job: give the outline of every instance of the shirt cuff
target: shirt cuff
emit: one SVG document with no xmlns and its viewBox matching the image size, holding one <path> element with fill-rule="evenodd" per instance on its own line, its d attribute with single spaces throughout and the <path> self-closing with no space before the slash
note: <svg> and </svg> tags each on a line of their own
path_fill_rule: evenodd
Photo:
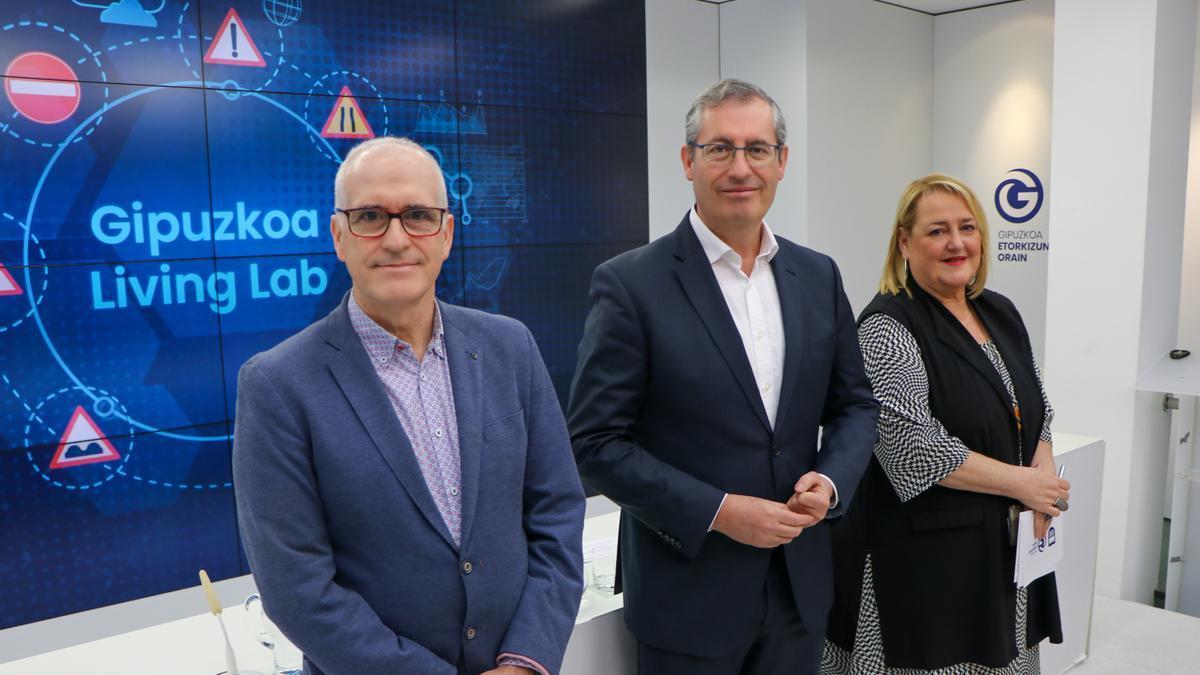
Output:
<svg viewBox="0 0 1200 675">
<path fill-rule="evenodd" d="M 712 532 L 715 525 L 715 521 L 719 513 L 719 512 L 728 496 L 727 492 L 722 498 L 717 510 L 714 515 L 708 527 L 707 532 Z"/>
<path fill-rule="evenodd" d="M 510 653 L 501 653 L 497 659 L 497 666 L 514 666 L 526 668 L 532 670 L 540 675 L 551 675 L 549 670 L 533 659 L 516 654 Z"/>
<path fill-rule="evenodd" d="M 826 475 L 818 472 L 817 475 L 824 479 L 828 483 L 832 490 L 833 494 L 833 498 L 829 507 L 831 509 L 836 508 L 839 502 L 840 501 L 836 484 Z"/>
</svg>

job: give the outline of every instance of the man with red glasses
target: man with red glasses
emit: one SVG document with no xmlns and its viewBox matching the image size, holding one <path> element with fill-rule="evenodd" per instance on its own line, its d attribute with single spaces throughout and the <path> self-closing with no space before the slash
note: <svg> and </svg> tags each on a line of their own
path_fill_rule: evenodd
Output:
<svg viewBox="0 0 1200 675">
<path fill-rule="evenodd" d="M 558 671 L 581 597 L 583 495 L 556 395 L 530 332 L 515 320 L 437 302 L 434 284 L 452 245 L 454 218 L 449 212 L 444 178 L 434 158 L 421 146 L 404 138 L 375 138 L 351 149 L 337 173 L 331 230 L 338 258 L 346 264 L 354 286 L 334 312 L 275 348 L 251 358 L 240 372 L 233 463 L 239 523 L 249 561 L 269 616 L 306 655 L 305 673 L 548 674 Z"/>
</svg>

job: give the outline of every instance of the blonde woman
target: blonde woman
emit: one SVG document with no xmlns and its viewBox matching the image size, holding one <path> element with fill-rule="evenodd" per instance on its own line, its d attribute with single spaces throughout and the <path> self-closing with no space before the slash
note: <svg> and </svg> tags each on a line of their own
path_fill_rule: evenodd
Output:
<svg viewBox="0 0 1200 675">
<path fill-rule="evenodd" d="M 900 199 L 878 294 L 859 318 L 858 335 L 868 375 L 881 406 L 875 455 L 845 521 L 834 529 L 835 599 L 822 666 L 823 673 L 884 673 L 1027 674 L 1039 672 L 1038 644 L 1045 638 L 1061 643 L 1062 635 L 1054 576 L 1046 576 L 1021 591 L 1013 583 L 1015 547 L 1009 531 L 1010 511 L 1034 509 L 1039 536 L 1067 505 L 1070 483 L 1056 476 L 1051 447 L 1050 423 L 1052 416 L 1022 318 L 1008 298 L 985 288 L 988 272 L 988 232 L 985 216 L 973 191 L 956 178 L 935 174 L 911 182 Z"/>
</svg>

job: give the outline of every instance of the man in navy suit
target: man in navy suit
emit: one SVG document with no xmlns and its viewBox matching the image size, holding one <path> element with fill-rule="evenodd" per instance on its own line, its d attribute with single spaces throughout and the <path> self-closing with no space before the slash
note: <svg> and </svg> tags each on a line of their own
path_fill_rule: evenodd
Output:
<svg viewBox="0 0 1200 675">
<path fill-rule="evenodd" d="M 646 674 L 729 675 L 817 672 L 832 593 L 829 519 L 844 513 L 873 449 L 877 411 L 857 343 L 854 319 L 832 259 L 776 236 L 763 220 L 787 165 L 786 127 L 778 106 L 762 89 L 743 81 L 724 80 L 701 92 L 688 114 L 682 165 L 694 188 L 695 204 L 673 233 L 599 265 L 592 279 L 591 303 L 567 416 L 583 482 L 622 506 L 619 554 L 626 623 L 638 641 L 639 672 Z"/>
<path fill-rule="evenodd" d="M 560 666 L 581 598 L 583 495 L 557 397 L 530 332 L 518 321 L 437 302 L 434 284 L 451 247 L 454 226 L 442 173 L 428 152 L 408 139 L 376 138 L 353 148 L 338 171 L 331 228 L 337 254 L 347 267 L 354 286 L 333 312 L 273 349 L 252 357 L 240 371 L 233 462 L 239 524 L 250 564 L 268 614 L 305 654 L 305 673 L 343 675 L 555 673 Z"/>
</svg>

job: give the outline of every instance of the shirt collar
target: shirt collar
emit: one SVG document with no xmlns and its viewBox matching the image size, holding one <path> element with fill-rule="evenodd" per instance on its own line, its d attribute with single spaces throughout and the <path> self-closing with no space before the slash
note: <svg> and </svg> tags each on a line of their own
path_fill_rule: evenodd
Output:
<svg viewBox="0 0 1200 675">
<path fill-rule="evenodd" d="M 723 257 L 731 254 L 736 261 L 738 257 L 731 247 L 714 234 L 700 217 L 695 207 L 689 213 L 690 223 L 694 232 L 699 240 L 709 262 L 713 264 Z M 779 247 L 775 236 L 765 220 L 762 223 L 763 233 L 757 258 L 769 264 L 778 251 Z"/>
<path fill-rule="evenodd" d="M 369 356 L 374 360 L 386 362 L 397 349 L 411 351 L 411 345 L 397 338 L 373 320 L 359 307 L 352 291 L 349 296 L 348 307 L 352 325 Z M 439 358 L 445 359 L 444 334 L 440 311 L 440 304 L 435 302 L 435 310 L 433 320 L 433 332 L 428 351 Z"/>
</svg>

